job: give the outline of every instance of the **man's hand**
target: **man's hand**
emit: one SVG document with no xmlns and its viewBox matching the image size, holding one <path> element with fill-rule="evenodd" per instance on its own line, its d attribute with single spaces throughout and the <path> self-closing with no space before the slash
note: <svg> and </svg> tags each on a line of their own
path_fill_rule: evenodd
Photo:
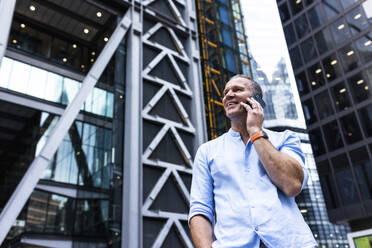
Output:
<svg viewBox="0 0 372 248">
<path fill-rule="evenodd" d="M 196 248 L 210 248 L 212 247 L 213 237 L 212 226 L 210 222 L 204 216 L 200 215 L 195 215 L 190 221 L 190 228 L 192 239 Z"/>
<path fill-rule="evenodd" d="M 264 112 L 262 107 L 254 98 L 250 97 L 246 100 L 250 103 L 248 104 L 242 102 L 240 103 L 247 112 L 246 124 L 246 128 L 249 135 L 252 136 L 253 134 L 258 132 L 262 130 L 262 126 L 264 119 Z M 248 105 L 250 104 L 251 106 Z"/>
</svg>

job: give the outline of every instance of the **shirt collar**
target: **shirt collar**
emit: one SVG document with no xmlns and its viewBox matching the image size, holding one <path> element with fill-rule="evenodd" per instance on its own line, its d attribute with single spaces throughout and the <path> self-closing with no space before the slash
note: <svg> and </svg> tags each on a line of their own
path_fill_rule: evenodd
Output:
<svg viewBox="0 0 372 248">
<path fill-rule="evenodd" d="M 240 139 L 240 133 L 233 130 L 232 129 L 231 127 L 228 132 L 231 136 L 235 137 L 239 137 Z"/>
</svg>

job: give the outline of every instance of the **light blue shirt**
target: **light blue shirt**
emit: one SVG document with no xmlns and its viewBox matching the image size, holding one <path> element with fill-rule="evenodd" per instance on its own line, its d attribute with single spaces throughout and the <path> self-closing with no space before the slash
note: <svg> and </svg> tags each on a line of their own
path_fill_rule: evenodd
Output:
<svg viewBox="0 0 372 248">
<path fill-rule="evenodd" d="M 200 146 L 198 150 L 194 161 L 190 203 L 189 221 L 194 215 L 202 215 L 208 218 L 214 226 L 215 240 L 212 247 L 217 248 L 221 247 L 238 248 L 258 248 L 260 239 L 269 248 L 311 248 L 317 245 L 310 229 L 304 220 L 295 202 L 294 197 L 288 197 L 272 183 L 263 166 L 254 147 L 250 141 L 245 145 L 239 133 L 230 129 L 227 133 Z M 308 174 L 304 166 L 304 157 L 300 147 L 300 140 L 292 131 L 276 132 L 265 129 L 271 143 L 280 151 L 287 154 L 295 159 L 301 164 L 304 174 L 302 189 L 307 184 Z"/>
</svg>

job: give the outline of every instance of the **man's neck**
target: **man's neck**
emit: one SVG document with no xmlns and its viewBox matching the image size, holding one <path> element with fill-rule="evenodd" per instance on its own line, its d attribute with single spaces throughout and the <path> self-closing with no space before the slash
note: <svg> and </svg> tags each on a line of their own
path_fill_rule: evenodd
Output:
<svg viewBox="0 0 372 248">
<path fill-rule="evenodd" d="M 239 132 L 242 139 L 245 145 L 246 144 L 247 144 L 249 140 L 250 137 L 247 131 L 246 124 L 246 120 L 245 118 L 240 120 L 231 121 L 231 127 L 233 131 L 238 132 Z"/>
</svg>

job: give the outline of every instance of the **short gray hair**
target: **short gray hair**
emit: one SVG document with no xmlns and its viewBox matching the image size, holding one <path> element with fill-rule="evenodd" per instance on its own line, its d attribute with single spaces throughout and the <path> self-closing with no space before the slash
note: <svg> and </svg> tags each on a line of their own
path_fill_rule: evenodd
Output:
<svg viewBox="0 0 372 248">
<path fill-rule="evenodd" d="M 250 81 L 250 89 L 252 90 L 253 94 L 253 95 L 258 94 L 262 99 L 263 97 L 263 93 L 261 88 L 259 84 L 251 78 L 245 75 L 241 74 L 234 75 L 236 76 L 231 77 L 229 81 L 234 80 L 232 79 L 242 78 L 246 79 Z"/>
</svg>

